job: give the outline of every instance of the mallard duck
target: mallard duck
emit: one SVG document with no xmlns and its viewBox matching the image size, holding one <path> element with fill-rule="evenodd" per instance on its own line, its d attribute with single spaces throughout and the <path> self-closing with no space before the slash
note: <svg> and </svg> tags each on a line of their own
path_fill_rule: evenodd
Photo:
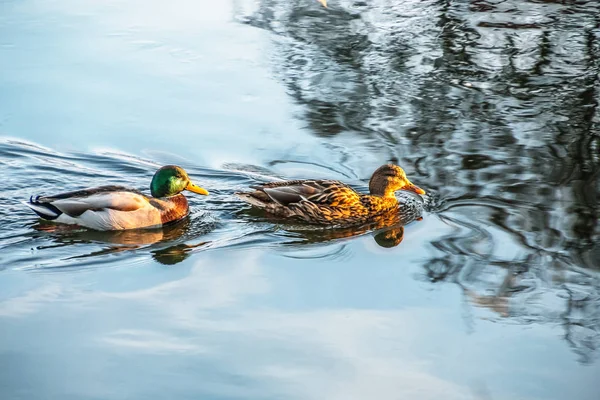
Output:
<svg viewBox="0 0 600 400">
<path fill-rule="evenodd" d="M 399 211 L 402 215 L 402 210 L 394 194 L 397 190 L 406 190 L 421 194 L 426 194 L 424 190 L 412 184 L 408 179 L 403 169 L 396 165 L 388 164 L 380 167 L 373 174 L 369 183 L 370 194 L 361 194 L 342 182 L 331 180 L 298 180 L 268 183 L 251 187 L 255 191 L 236 193 L 239 198 L 278 217 L 299 219 L 309 223 L 324 225 L 344 226 L 361 224 L 371 222 L 388 213 Z"/>
<path fill-rule="evenodd" d="M 121 186 L 105 186 L 48 196 L 32 196 L 29 201 L 24 203 L 43 219 L 68 224 L 74 224 L 97 230 L 121 230 L 142 228 L 159 227 L 178 220 L 188 215 L 189 211 L 188 201 L 181 191 L 186 190 L 203 195 L 208 195 L 208 191 L 192 183 L 186 171 L 178 166 L 168 165 L 159 169 L 154 175 L 150 186 L 152 197 L 148 197 L 137 190 Z"/>
</svg>

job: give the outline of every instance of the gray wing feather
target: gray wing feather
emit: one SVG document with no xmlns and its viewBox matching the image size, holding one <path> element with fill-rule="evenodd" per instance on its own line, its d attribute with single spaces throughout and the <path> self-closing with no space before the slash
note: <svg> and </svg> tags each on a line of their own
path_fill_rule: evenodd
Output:
<svg viewBox="0 0 600 400">
<path fill-rule="evenodd" d="M 265 187 L 261 189 L 274 201 L 284 206 L 292 203 L 296 203 L 306 199 L 316 193 L 317 189 L 308 185 L 302 184 L 297 185 L 283 186 L 269 188 Z"/>
<path fill-rule="evenodd" d="M 148 203 L 143 195 L 128 191 L 121 191 L 119 192 L 100 192 L 87 197 L 64 198 L 51 201 L 50 204 L 62 212 L 72 217 L 77 217 L 89 210 L 96 211 L 104 209 L 110 209 L 120 211 L 135 211 Z"/>
</svg>

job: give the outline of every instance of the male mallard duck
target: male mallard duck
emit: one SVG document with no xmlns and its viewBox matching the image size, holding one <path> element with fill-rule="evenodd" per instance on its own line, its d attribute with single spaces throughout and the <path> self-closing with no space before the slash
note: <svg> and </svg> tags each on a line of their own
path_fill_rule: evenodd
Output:
<svg viewBox="0 0 600 400">
<path fill-rule="evenodd" d="M 187 200 L 181 192 L 185 190 L 204 195 L 208 195 L 208 191 L 193 184 L 184 169 L 170 164 L 159 169 L 154 175 L 150 186 L 152 197 L 148 197 L 136 190 L 120 186 L 105 186 L 64 193 L 53 196 L 43 196 L 31 197 L 29 202 L 23 202 L 43 219 L 68 224 L 75 224 L 98 230 L 120 230 L 141 228 L 158 227 L 180 219 L 188 215 L 189 209 Z"/>
<path fill-rule="evenodd" d="M 425 194 L 424 190 L 412 184 L 407 178 L 402 168 L 392 164 L 382 166 L 375 171 L 370 180 L 369 187 L 370 194 L 361 194 L 342 182 L 331 180 L 299 180 L 267 183 L 262 185 L 250 186 L 256 191 L 237 193 L 239 198 L 278 217 L 295 217 L 314 224 L 342 226 L 362 224 L 375 220 L 379 217 L 393 211 L 403 212 L 393 192 L 400 190 L 412 191 L 418 194 Z"/>
</svg>

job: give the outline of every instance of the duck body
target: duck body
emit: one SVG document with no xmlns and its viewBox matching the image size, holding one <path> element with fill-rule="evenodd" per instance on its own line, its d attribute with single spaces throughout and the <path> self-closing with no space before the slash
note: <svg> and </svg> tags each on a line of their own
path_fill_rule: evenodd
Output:
<svg viewBox="0 0 600 400">
<path fill-rule="evenodd" d="M 299 180 L 275 182 L 252 186 L 253 192 L 247 192 L 237 193 L 238 197 L 252 205 L 262 209 L 276 217 L 297 219 L 309 223 L 321 225 L 344 226 L 358 225 L 375 221 L 388 214 L 402 212 L 400 205 L 394 194 L 395 190 L 406 189 L 421 194 L 426 192 L 409 182 L 401 168 L 391 164 L 379 168 L 373 175 L 370 182 L 370 194 L 362 194 L 357 192 L 349 186 L 336 180 Z"/>
<path fill-rule="evenodd" d="M 51 196 L 32 196 L 25 204 L 43 219 L 66 224 L 73 224 L 101 231 L 134 229 L 159 227 L 186 217 L 189 213 L 188 201 L 181 191 L 188 190 L 201 194 L 208 194 L 207 191 L 191 183 L 188 176 L 181 168 L 174 166 L 168 166 L 160 169 L 154 176 L 151 188 L 153 196 L 149 197 L 137 190 L 121 186 L 104 186 L 63 193 Z"/>
<path fill-rule="evenodd" d="M 139 191 L 121 186 L 103 186 L 78 191 L 63 193 L 57 195 L 32 198 L 26 204 L 43 219 L 50 220 L 60 223 L 78 225 L 101 231 L 159 227 L 185 217 L 189 214 L 189 207 L 187 199 L 181 194 L 166 198 L 150 198 L 144 195 Z"/>
<path fill-rule="evenodd" d="M 247 193 L 238 193 L 238 197 L 253 205 L 266 211 L 275 216 L 283 218 L 295 218 L 305 222 L 323 225 L 338 225 L 342 226 L 363 224 L 397 209 L 398 201 L 394 198 L 386 198 L 357 193 L 354 189 L 344 183 L 333 180 L 293 180 L 295 181 L 274 182 L 261 185 L 251 186 L 256 191 Z"/>
</svg>

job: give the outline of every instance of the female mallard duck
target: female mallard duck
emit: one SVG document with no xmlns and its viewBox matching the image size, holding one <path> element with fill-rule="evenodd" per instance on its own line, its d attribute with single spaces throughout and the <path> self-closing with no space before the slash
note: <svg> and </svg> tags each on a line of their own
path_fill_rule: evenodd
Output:
<svg viewBox="0 0 600 400">
<path fill-rule="evenodd" d="M 236 193 L 241 199 L 278 217 L 295 217 L 313 224 L 342 226 L 362 224 L 372 221 L 392 211 L 402 212 L 394 193 L 399 190 L 406 190 L 421 194 L 426 194 L 424 190 L 412 184 L 407 178 L 402 168 L 392 164 L 387 164 L 377 169 L 372 176 L 369 183 L 370 194 L 360 194 L 344 183 L 332 180 L 299 180 L 267 183 L 262 185 L 250 186 L 256 191 L 250 192 Z"/>
<path fill-rule="evenodd" d="M 181 192 L 185 190 L 204 195 L 208 195 L 208 191 L 193 184 L 185 170 L 177 166 L 169 165 L 159 169 L 154 175 L 150 186 L 152 197 L 148 197 L 136 190 L 120 186 L 105 186 L 64 193 L 53 196 L 42 196 L 32 197 L 25 204 L 43 219 L 68 224 L 75 224 L 97 230 L 119 230 L 158 227 L 180 219 L 188 215 L 189 209 L 187 200 Z"/>
</svg>

